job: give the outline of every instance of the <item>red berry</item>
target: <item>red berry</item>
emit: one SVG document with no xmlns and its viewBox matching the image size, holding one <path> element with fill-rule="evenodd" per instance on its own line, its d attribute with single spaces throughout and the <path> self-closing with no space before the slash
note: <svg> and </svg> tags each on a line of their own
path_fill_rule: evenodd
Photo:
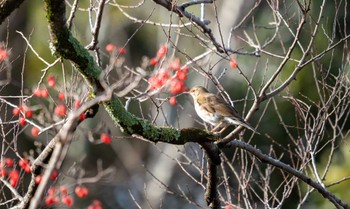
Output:
<svg viewBox="0 0 350 209">
<path fill-rule="evenodd" d="M 14 169 L 9 172 L 10 183 L 12 187 L 16 187 L 19 181 L 19 174 L 18 170 Z"/>
<path fill-rule="evenodd" d="M 102 209 L 102 206 L 100 201 L 98 200 L 94 200 L 88 207 L 87 209 Z"/>
<path fill-rule="evenodd" d="M 71 207 L 73 204 L 73 200 L 69 195 L 65 195 L 67 196 L 62 197 L 61 202 L 69 207 Z"/>
<path fill-rule="evenodd" d="M 18 180 L 10 179 L 10 181 L 9 182 L 12 187 L 16 187 L 18 183 Z"/>
<path fill-rule="evenodd" d="M 89 205 L 87 209 L 103 209 L 101 205 L 95 205 L 97 206 L 93 205 L 90 205 L 90 207 Z"/>
<path fill-rule="evenodd" d="M 115 45 L 110 43 L 111 44 L 107 44 L 105 48 L 107 52 L 111 53 L 112 52 L 116 49 L 116 46 Z"/>
<path fill-rule="evenodd" d="M 25 126 L 26 124 L 26 119 L 23 117 L 19 117 L 19 123 L 21 126 Z"/>
<path fill-rule="evenodd" d="M 32 110 L 27 110 L 25 113 L 25 114 L 27 118 L 31 118 L 33 114 Z"/>
<path fill-rule="evenodd" d="M 60 187 L 60 192 L 65 195 L 69 194 L 68 193 L 68 191 L 67 187 L 63 186 Z"/>
<path fill-rule="evenodd" d="M 41 89 L 37 88 L 38 89 L 33 90 L 33 95 L 36 97 L 41 97 Z"/>
<path fill-rule="evenodd" d="M 31 171 L 31 169 L 29 163 L 27 159 L 22 159 L 19 161 L 19 165 L 26 173 L 30 173 Z"/>
<path fill-rule="evenodd" d="M 81 121 L 85 120 L 86 119 L 86 115 L 87 114 L 84 113 L 80 114 L 79 119 Z"/>
<path fill-rule="evenodd" d="M 174 104 L 175 106 L 177 102 L 175 97 L 170 97 L 169 102 L 170 104 L 174 106 Z"/>
<path fill-rule="evenodd" d="M 38 184 L 40 183 L 42 179 L 42 175 L 39 175 L 35 177 L 35 183 Z"/>
<path fill-rule="evenodd" d="M 110 138 L 109 134 L 105 133 L 102 133 L 100 137 L 101 142 L 102 142 L 106 144 L 110 144 L 111 142 L 111 136 Z"/>
<path fill-rule="evenodd" d="M 31 130 L 31 132 L 32 136 L 37 137 L 38 136 L 40 131 L 37 127 L 33 127 Z"/>
<path fill-rule="evenodd" d="M 51 206 L 49 205 L 57 204 L 59 200 L 59 199 L 60 198 L 56 197 L 50 195 L 45 198 L 45 202 L 46 206 Z"/>
<path fill-rule="evenodd" d="M 175 58 L 171 63 L 169 67 L 170 69 L 175 70 L 179 69 L 180 67 L 180 59 L 179 58 Z"/>
<path fill-rule="evenodd" d="M 50 187 L 48 190 L 48 194 L 49 196 L 53 196 L 55 194 L 56 190 L 56 188 L 54 187 Z"/>
<path fill-rule="evenodd" d="M 64 101 L 65 99 L 65 94 L 61 92 L 59 92 L 58 97 L 58 98 L 60 101 Z"/>
<path fill-rule="evenodd" d="M 170 90 L 171 94 L 176 94 L 181 93 L 184 89 L 184 83 L 181 81 L 173 81 L 171 85 Z"/>
<path fill-rule="evenodd" d="M 92 204 L 95 206 L 101 205 L 101 202 L 98 200 L 94 200 Z"/>
<path fill-rule="evenodd" d="M 55 87 L 56 81 L 55 77 L 51 75 L 49 77 L 48 75 L 47 82 L 48 86 L 52 88 Z"/>
<path fill-rule="evenodd" d="M 159 87 L 158 84 L 158 78 L 155 76 L 153 76 L 148 79 L 149 85 L 150 90 L 151 90 L 155 89 Z"/>
<path fill-rule="evenodd" d="M 157 88 L 161 88 L 167 81 L 168 80 L 164 79 L 158 75 L 156 80 L 156 84 Z"/>
<path fill-rule="evenodd" d="M 57 179 L 58 175 L 59 174 L 57 170 L 53 170 L 53 171 L 51 175 L 51 180 L 54 181 Z"/>
<path fill-rule="evenodd" d="M 21 159 L 19 162 L 19 166 L 23 168 L 23 166 L 27 164 L 29 162 L 25 159 Z"/>
<path fill-rule="evenodd" d="M 0 61 L 4 61 L 3 60 L 8 58 L 9 54 L 6 50 L 2 49 L 0 49 Z"/>
<path fill-rule="evenodd" d="M 18 116 L 20 114 L 21 110 L 21 108 L 19 107 L 15 107 L 12 112 L 14 116 Z"/>
<path fill-rule="evenodd" d="M 157 58 L 151 58 L 149 62 L 150 64 L 150 65 L 154 66 L 158 64 L 158 62 Z"/>
<path fill-rule="evenodd" d="M 5 169 L 1 169 L 0 167 L 0 177 L 5 177 L 7 173 Z"/>
<path fill-rule="evenodd" d="M 162 45 L 159 49 L 157 53 L 157 57 L 160 59 L 166 55 L 167 51 L 168 50 L 166 45 Z"/>
<path fill-rule="evenodd" d="M 5 162 L 8 167 L 12 167 L 14 164 L 13 160 L 11 158 L 7 158 L 6 157 Z"/>
<path fill-rule="evenodd" d="M 66 114 L 67 109 L 65 105 L 64 104 L 61 104 L 57 105 L 54 111 L 54 113 L 58 116 L 64 117 Z"/>
<path fill-rule="evenodd" d="M 81 101 L 80 100 L 76 100 L 74 103 L 74 106 L 77 110 L 81 105 Z"/>
<path fill-rule="evenodd" d="M 178 80 L 183 81 L 185 81 L 187 77 L 187 72 L 186 72 L 183 70 L 177 70 L 176 73 L 176 78 L 177 76 Z"/>
<path fill-rule="evenodd" d="M 166 71 L 164 70 L 160 72 L 157 77 L 162 81 L 162 85 L 167 82 L 167 81 L 170 77 L 169 73 Z"/>
<path fill-rule="evenodd" d="M 49 93 L 47 89 L 41 89 L 40 92 L 41 97 L 46 98 L 48 98 L 49 94 Z"/>
<path fill-rule="evenodd" d="M 126 49 L 124 47 L 120 47 L 119 49 L 118 47 L 118 52 L 121 56 L 122 55 L 126 54 Z"/>
<path fill-rule="evenodd" d="M 237 68 L 238 66 L 238 64 L 236 60 L 234 59 L 230 59 L 230 64 L 231 68 Z"/>
<path fill-rule="evenodd" d="M 82 198 L 87 196 L 89 192 L 87 187 L 83 186 L 78 186 L 75 188 L 75 192 L 78 197 Z"/>
</svg>

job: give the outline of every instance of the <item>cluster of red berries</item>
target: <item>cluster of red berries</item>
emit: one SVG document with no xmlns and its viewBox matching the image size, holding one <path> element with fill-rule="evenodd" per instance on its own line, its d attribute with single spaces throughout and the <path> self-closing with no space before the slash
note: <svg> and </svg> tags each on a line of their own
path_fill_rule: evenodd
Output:
<svg viewBox="0 0 350 209">
<path fill-rule="evenodd" d="M 46 206 L 49 206 L 57 204 L 61 201 L 61 203 L 62 203 L 69 207 L 73 206 L 74 202 L 74 201 L 71 195 L 67 193 L 69 192 L 68 191 L 67 187 L 63 186 L 61 186 L 58 191 L 55 187 L 53 187 L 49 188 L 48 193 L 48 194 L 45 199 L 45 202 Z M 74 191 L 75 193 L 78 198 L 82 198 L 86 197 L 89 193 L 89 192 L 88 188 L 82 185 L 80 185 L 76 187 Z M 100 208 L 102 209 L 101 203 L 99 201 Z"/>
<path fill-rule="evenodd" d="M 47 89 L 48 88 L 38 88 L 34 90 L 33 93 L 34 96 L 40 98 L 47 98 L 49 97 L 49 93 Z M 54 76 L 50 75 L 49 77 L 48 75 L 47 81 L 47 85 L 52 88 L 54 88 L 56 85 L 56 80 Z"/>
<path fill-rule="evenodd" d="M 159 61 L 163 59 L 167 53 L 168 50 L 167 45 L 165 45 L 165 44 L 161 46 L 157 52 L 157 53 L 156 57 L 151 58 L 149 63 L 151 64 L 149 65 L 156 66 L 159 62 Z"/>
<path fill-rule="evenodd" d="M 20 175 L 19 171 L 15 168 L 14 167 L 14 160 L 10 158 L 5 158 L 4 162 L 0 162 L 0 176 L 2 177 L 6 177 L 8 174 L 9 180 L 9 182 L 12 187 L 16 187 L 20 179 Z M 26 159 L 20 159 L 19 163 L 18 164 L 21 169 L 26 173 L 30 173 L 31 171 L 31 169 L 29 161 Z"/>
<path fill-rule="evenodd" d="M 16 187 L 19 181 L 20 175 L 19 177 L 19 172 L 17 169 L 13 168 L 14 164 L 14 162 L 11 158 L 7 158 L 3 161 L 5 162 L 0 162 L 0 176 L 2 177 L 6 177 L 8 174 L 9 180 L 9 182 L 12 187 Z"/>
<path fill-rule="evenodd" d="M 26 124 L 26 118 L 32 118 L 33 114 L 33 112 L 30 108 L 25 105 L 21 105 L 23 106 L 16 107 L 12 110 L 12 114 L 15 116 L 19 116 L 19 123 L 21 126 L 25 126 Z"/>
<path fill-rule="evenodd" d="M 49 93 L 47 89 L 45 88 L 37 88 L 39 89 L 35 89 L 33 92 L 33 95 L 36 97 L 41 98 L 39 97 L 43 98 L 47 98 L 49 97 Z"/>
<path fill-rule="evenodd" d="M 19 116 L 19 120 L 18 121 L 19 125 L 24 126 L 26 125 L 28 119 L 33 117 L 33 112 L 28 106 L 24 105 L 17 107 L 14 108 L 12 112 L 13 116 Z M 62 92 L 58 92 L 57 98 L 59 102 L 58 103 L 54 109 L 54 114 L 59 117 L 65 117 L 67 114 L 67 106 L 63 103 L 61 102 L 64 102 L 66 98 L 65 94 Z M 33 96 L 39 98 L 48 98 L 50 94 L 47 88 L 38 88 L 33 91 Z M 56 85 L 56 80 L 54 76 L 51 75 L 47 77 L 46 83 L 50 88 L 54 88 Z M 40 129 L 36 126 L 32 127 L 31 132 L 32 136 L 37 137 L 40 133 Z M 80 108 L 81 104 L 80 100 L 76 100 L 74 103 L 74 107 L 75 109 Z M 80 118 L 81 121 L 85 119 L 86 115 L 81 113 Z"/>
<path fill-rule="evenodd" d="M 111 43 L 110 43 L 106 45 L 105 50 L 109 53 L 117 52 L 118 54 L 122 55 L 126 54 L 126 49 L 123 47 L 118 47 L 117 49 L 116 45 L 115 45 Z"/>
<path fill-rule="evenodd" d="M 57 187 L 50 187 L 48 190 L 47 195 L 45 199 L 45 204 L 48 206 L 54 205 L 58 203 L 59 203 L 60 199 L 59 197 L 60 195 L 62 196 L 61 201 L 64 204 L 70 207 L 73 205 L 73 200 L 71 196 L 69 195 L 68 194 L 68 190 L 65 186 L 61 186 L 57 193 L 56 188 Z"/>
<path fill-rule="evenodd" d="M 170 94 L 175 95 L 188 90 L 185 86 L 185 82 L 187 78 L 188 68 L 181 68 L 181 62 L 179 58 L 175 58 L 168 62 L 162 62 L 165 64 L 159 67 L 160 60 L 164 60 L 168 50 L 166 45 L 162 45 L 159 49 L 156 57 L 150 59 L 150 64 L 157 68 L 154 73 L 148 80 L 150 90 L 158 90 L 167 89 Z M 176 98 L 173 96 L 169 100 L 171 105 L 176 105 Z"/>
<path fill-rule="evenodd" d="M 52 174 L 51 175 L 51 180 L 54 181 L 57 179 L 58 175 L 59 174 L 57 170 L 53 170 Z M 35 182 L 36 184 L 40 184 L 40 183 L 42 179 L 42 174 L 38 175 L 35 177 Z"/>
</svg>

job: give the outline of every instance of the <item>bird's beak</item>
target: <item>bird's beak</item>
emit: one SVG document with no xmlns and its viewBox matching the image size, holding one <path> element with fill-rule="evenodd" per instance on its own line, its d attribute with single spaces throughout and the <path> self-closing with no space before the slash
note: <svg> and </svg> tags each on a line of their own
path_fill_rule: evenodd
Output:
<svg viewBox="0 0 350 209">
<path fill-rule="evenodd" d="M 181 94 L 190 94 L 189 91 L 190 90 L 186 88 Z"/>
<path fill-rule="evenodd" d="M 183 94 L 186 95 L 190 95 L 189 91 L 183 91 L 182 93 L 178 94 L 178 96 Z"/>
</svg>

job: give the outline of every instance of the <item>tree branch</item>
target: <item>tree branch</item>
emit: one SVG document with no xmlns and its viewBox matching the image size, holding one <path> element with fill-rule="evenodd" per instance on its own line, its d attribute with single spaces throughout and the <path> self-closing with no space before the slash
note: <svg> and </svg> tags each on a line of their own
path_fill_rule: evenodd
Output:
<svg viewBox="0 0 350 209">
<path fill-rule="evenodd" d="M 5 0 L 0 2 L 0 24 L 2 24 L 5 19 L 16 9 L 20 7 L 20 5 L 25 1 L 23 0 Z"/>
<path fill-rule="evenodd" d="M 345 202 L 338 198 L 324 187 L 320 184 L 310 178 L 299 171 L 284 163 L 267 155 L 264 154 L 258 149 L 249 144 L 242 141 L 234 140 L 227 144 L 228 147 L 235 147 L 246 150 L 247 151 L 252 154 L 256 157 L 261 160 L 261 162 L 270 164 L 296 177 L 303 181 L 307 184 L 316 189 L 322 196 L 326 198 L 331 202 L 333 203 L 336 208 L 343 208 L 350 209 L 350 206 Z"/>
<path fill-rule="evenodd" d="M 212 144 L 204 143 L 203 142 L 202 146 L 205 151 L 207 158 L 207 165 L 208 173 L 207 171 L 208 179 L 206 187 L 205 198 L 205 199 L 209 207 L 213 209 L 220 209 L 220 201 L 218 197 L 218 191 L 217 186 L 218 188 L 218 183 L 217 166 L 221 163 L 218 147 Z"/>
</svg>

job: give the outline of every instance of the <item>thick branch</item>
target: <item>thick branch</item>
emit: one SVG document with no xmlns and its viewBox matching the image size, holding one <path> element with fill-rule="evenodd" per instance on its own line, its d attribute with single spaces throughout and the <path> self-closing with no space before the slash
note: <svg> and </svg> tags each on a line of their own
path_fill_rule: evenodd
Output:
<svg viewBox="0 0 350 209">
<path fill-rule="evenodd" d="M 218 183 L 217 166 L 221 164 L 218 147 L 212 144 L 203 143 L 202 146 L 205 151 L 207 158 L 207 167 L 208 171 L 207 173 L 208 177 L 208 181 L 206 186 L 205 199 L 209 207 L 213 209 L 220 209 L 220 201 L 218 195 L 218 191 L 217 186 L 218 188 Z"/>
<path fill-rule="evenodd" d="M 45 0 L 47 13 L 47 17 L 49 24 L 51 39 L 51 41 L 54 47 L 53 49 L 56 55 L 58 56 L 72 61 L 80 72 L 84 77 L 88 83 L 95 93 L 99 91 L 103 91 L 103 89 L 98 81 L 101 71 L 97 65 L 93 58 L 89 53 L 70 32 L 66 24 L 66 9 L 65 2 L 61 0 Z"/>
<path fill-rule="evenodd" d="M 112 101 L 104 103 L 105 108 L 111 117 L 114 122 L 126 133 L 130 135 L 139 135 L 153 142 L 164 142 L 172 144 L 184 144 L 187 142 L 196 142 L 200 143 L 213 141 L 217 139 L 214 135 L 212 135 L 208 132 L 203 130 L 192 128 L 185 129 L 179 130 L 175 128 L 171 127 L 162 127 L 154 126 L 150 121 L 143 119 L 137 117 L 125 110 L 121 102 L 117 99 L 113 99 Z"/>
<path fill-rule="evenodd" d="M 0 24 L 2 24 L 5 19 L 16 9 L 25 1 L 23 0 L 4 0 L 0 2 Z"/>
</svg>

